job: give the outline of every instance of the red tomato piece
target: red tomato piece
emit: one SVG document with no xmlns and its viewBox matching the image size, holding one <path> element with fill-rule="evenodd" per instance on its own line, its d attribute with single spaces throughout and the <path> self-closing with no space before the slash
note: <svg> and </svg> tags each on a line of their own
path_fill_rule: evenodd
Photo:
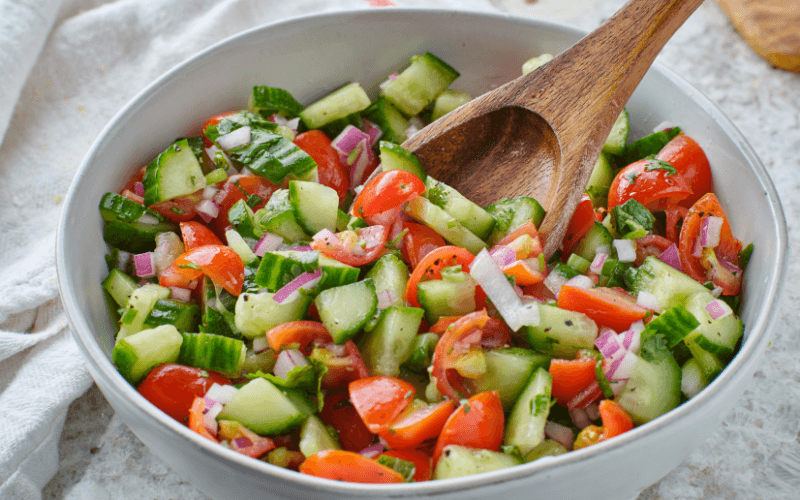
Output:
<svg viewBox="0 0 800 500">
<path fill-rule="evenodd" d="M 323 324 L 315 321 L 293 321 L 276 326 L 266 332 L 266 337 L 270 347 L 274 352 L 279 352 L 282 346 L 292 344 L 299 344 L 299 349 L 305 355 L 309 355 L 313 348 L 312 343 L 317 343 L 321 345 L 332 343 L 333 339 Z"/>
<path fill-rule="evenodd" d="M 152 209 L 171 220 L 175 222 L 187 221 L 193 219 L 197 214 L 195 206 L 201 199 L 199 192 L 191 195 L 176 198 L 152 205 L 148 208 Z"/>
<path fill-rule="evenodd" d="M 665 226 L 665 238 L 678 245 L 681 228 L 686 215 L 688 211 L 688 209 L 682 206 L 670 204 L 664 209 L 664 212 L 666 217 Z"/>
<path fill-rule="evenodd" d="M 364 423 L 371 432 L 376 433 L 384 431 L 395 418 L 400 415 L 413 399 L 415 394 L 415 389 L 411 384 L 401 379 L 384 376 L 375 376 L 352 381 L 349 385 L 350 400 Z"/>
<path fill-rule="evenodd" d="M 398 207 L 423 193 L 425 189 L 424 183 L 412 173 L 400 170 L 390 170 L 381 173 L 374 177 L 359 193 L 353 205 L 352 214 L 362 218 L 378 214 Z"/>
<path fill-rule="evenodd" d="M 656 156 L 657 160 L 666 161 L 674 166 L 679 173 L 683 176 L 692 192 L 690 196 L 678 203 L 687 209 L 704 195 L 712 191 L 713 187 L 712 174 L 708 159 L 699 144 L 690 137 L 682 133 L 670 141 Z"/>
<path fill-rule="evenodd" d="M 404 244 L 402 250 L 402 254 L 405 261 L 415 268 L 424 257 L 432 251 L 440 247 L 446 246 L 445 240 L 434 230 L 424 225 L 410 222 L 403 222 L 402 226 L 407 232 L 403 237 Z"/>
<path fill-rule="evenodd" d="M 623 408 L 619 404 L 612 400 L 604 400 L 599 403 L 598 408 L 602 422 L 602 426 L 604 430 L 603 435 L 603 439 L 607 439 L 619 435 L 632 429 L 633 427 L 633 422 L 631 418 Z"/>
<path fill-rule="evenodd" d="M 331 353 L 323 357 L 322 361 L 328 369 L 324 375 L 321 382 L 323 387 L 329 389 L 338 389 L 346 386 L 351 382 L 358 379 L 369 377 L 369 372 L 363 359 L 355 343 L 351 339 L 342 345 L 345 350 L 345 354 L 341 356 L 337 356 Z"/>
<path fill-rule="evenodd" d="M 321 130 L 314 130 L 298 134 L 295 138 L 294 143 L 311 157 L 317 164 L 318 177 L 320 184 L 333 188 L 339 196 L 340 203 L 343 202 L 349 188 L 348 166 L 341 162 L 340 155 L 331 145 L 331 141 Z"/>
<path fill-rule="evenodd" d="M 405 482 L 405 478 L 397 472 L 355 452 L 340 450 L 325 450 L 316 453 L 307 458 L 299 467 L 299 472 L 318 477 L 339 481 L 358 483 L 398 483 Z"/>
<path fill-rule="evenodd" d="M 584 193 L 571 219 L 566 232 L 562 241 L 562 252 L 565 260 L 571 254 L 574 247 L 579 242 L 592 226 L 595 221 L 595 212 L 590 197 Z"/>
<path fill-rule="evenodd" d="M 636 240 L 636 258 L 634 264 L 635 267 L 640 266 L 648 256 L 659 256 L 673 244 L 673 242 L 664 237 L 656 235 L 648 235 Z"/>
<path fill-rule="evenodd" d="M 487 391 L 471 397 L 450 416 L 444 426 L 435 447 L 433 457 L 434 468 L 445 447 L 449 445 L 459 445 L 468 447 L 493 451 L 499 451 L 503 438 L 505 423 L 505 416 L 497 391 Z"/>
<path fill-rule="evenodd" d="M 595 380 L 595 365 L 596 363 L 594 359 L 578 359 L 574 360 L 562 359 L 552 359 L 550 365 L 549 372 L 553 379 L 552 386 L 552 395 L 560 405 L 567 406 L 567 403 Z"/>
<path fill-rule="evenodd" d="M 381 456 L 385 456 L 394 457 L 405 461 L 412 462 L 415 466 L 415 470 L 413 478 L 415 482 L 427 481 L 431 479 L 432 471 L 432 460 L 430 455 L 421 450 L 404 449 L 400 450 L 389 450 L 382 453 Z"/>
<path fill-rule="evenodd" d="M 408 280 L 405 292 L 405 300 L 415 307 L 420 307 L 417 298 L 417 284 L 426 279 L 441 279 L 441 269 L 455 265 L 461 265 L 465 272 L 469 272 L 469 265 L 475 257 L 470 252 L 465 249 L 455 246 L 444 246 L 432 251 L 425 256 L 414 269 Z"/>
<path fill-rule="evenodd" d="M 373 443 L 374 436 L 368 429 L 349 400 L 349 392 L 345 390 L 325 396 L 323 408 L 319 415 L 325 424 L 332 426 L 339 433 L 339 441 L 343 449 L 350 451 L 359 452 Z"/>
<path fill-rule="evenodd" d="M 204 144 L 206 148 L 210 147 L 214 144 L 213 141 L 208 138 L 206 134 L 207 129 L 212 126 L 215 126 L 226 116 L 236 113 L 236 111 L 230 111 L 215 116 L 206 121 L 202 128 L 202 135 L 204 139 Z"/>
<path fill-rule="evenodd" d="M 205 426 L 203 416 L 206 407 L 204 398 L 200 397 L 196 397 L 191 404 L 188 419 L 188 427 L 195 432 L 208 439 L 216 443 L 219 441 L 216 438 Z"/>
<path fill-rule="evenodd" d="M 600 287 L 588 289 L 565 285 L 561 289 L 557 300 L 557 304 L 559 308 L 575 311 L 585 314 L 601 326 L 607 326 L 619 332 L 626 330 L 633 322 L 643 319 L 648 310 L 636 304 L 636 298 L 621 289 Z"/>
<path fill-rule="evenodd" d="M 206 275 L 216 284 L 221 286 L 234 295 L 238 296 L 241 292 L 244 280 L 244 265 L 240 256 L 229 247 L 218 245 L 206 245 L 188 251 L 176 259 L 174 263 L 180 273 L 189 279 L 195 279 L 202 274 Z"/>
<path fill-rule="evenodd" d="M 603 392 L 599 385 L 599 383 L 595 380 L 580 392 L 567 402 L 566 407 L 569 409 L 583 409 L 596 402 L 602 399 L 603 395 Z"/>
<path fill-rule="evenodd" d="M 187 278 L 184 274 L 179 271 L 174 261 L 173 264 L 162 272 L 159 276 L 159 285 L 165 287 L 171 287 L 188 288 L 192 289 L 196 288 L 198 278 Z"/>
<path fill-rule="evenodd" d="M 423 406 L 413 403 L 401 414 L 389 424 L 388 429 L 378 433 L 391 448 L 415 448 L 428 439 L 438 436 L 448 418 L 455 409 L 455 405 L 451 399 L 437 403 Z"/>
<path fill-rule="evenodd" d="M 220 426 L 218 433 L 218 438 L 229 442 L 233 450 L 241 454 L 254 458 L 259 458 L 265 453 L 277 447 L 271 438 L 261 436 L 248 429 L 242 424 L 236 422 L 227 428 Z"/>
<path fill-rule="evenodd" d="M 222 241 L 209 229 L 200 222 L 192 221 L 180 222 L 181 235 L 186 251 L 205 245 L 223 245 Z"/>
<path fill-rule="evenodd" d="M 356 231 L 345 231 L 337 234 L 338 242 L 332 245 L 320 240 L 312 240 L 311 247 L 344 264 L 357 267 L 367 264 L 379 258 L 384 250 L 388 235 L 388 229 L 384 226 L 378 225 L 361 228 Z"/>
<path fill-rule="evenodd" d="M 189 416 L 190 409 L 195 397 L 203 397 L 214 383 L 221 385 L 232 385 L 230 379 L 216 372 L 170 363 L 158 366 L 150 371 L 143 381 L 138 385 L 137 389 L 142 396 L 171 417 L 184 424 Z"/>
<path fill-rule="evenodd" d="M 677 203 L 691 195 L 691 189 L 682 175 L 675 170 L 670 171 L 656 160 L 648 160 L 644 159 L 633 163 L 624 168 L 616 175 L 610 187 L 608 201 L 608 210 L 611 211 L 615 206 L 623 204 L 629 200 L 634 199 L 651 210 L 662 208 L 669 203 Z"/>
<path fill-rule="evenodd" d="M 225 235 L 225 230 L 230 224 L 228 213 L 231 207 L 239 200 L 247 200 L 249 196 L 255 195 L 263 200 L 252 208 L 257 210 L 265 205 L 271 196 L 279 187 L 267 179 L 256 175 L 233 175 L 226 180 L 220 189 L 222 194 L 218 193 L 215 197 L 219 204 L 219 215 L 209 222 L 209 227 L 218 237 L 224 241 Z"/>
</svg>

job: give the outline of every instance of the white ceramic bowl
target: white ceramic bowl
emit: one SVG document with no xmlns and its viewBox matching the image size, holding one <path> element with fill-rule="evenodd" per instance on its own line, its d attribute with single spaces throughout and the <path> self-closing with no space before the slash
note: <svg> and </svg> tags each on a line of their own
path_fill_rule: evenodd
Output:
<svg viewBox="0 0 800 500">
<path fill-rule="evenodd" d="M 376 9 L 356 12 L 308 16 L 251 30 L 213 46 L 170 71 L 134 98 L 103 130 L 79 168 L 62 212 L 57 238 L 57 262 L 61 295 L 74 333 L 96 382 L 120 417 L 154 453 L 212 498 L 271 498 L 326 499 L 434 497 L 440 499 L 490 498 L 595 499 L 630 498 L 680 464 L 706 437 L 743 392 L 762 356 L 784 274 L 787 246 L 785 222 L 777 194 L 765 170 L 744 138 L 712 103 L 671 71 L 656 65 L 644 79 L 627 106 L 631 116 L 632 137 L 641 137 L 665 119 L 677 123 L 705 148 L 714 171 L 716 188 L 739 239 L 757 244 L 745 278 L 743 319 L 747 328 L 741 351 L 714 382 L 698 396 L 662 417 L 614 439 L 579 451 L 495 472 L 458 479 L 384 487 L 331 482 L 285 470 L 214 445 L 156 409 L 118 374 L 110 358 L 116 326 L 109 318 L 100 283 L 106 273 L 98 204 L 102 193 L 119 190 L 136 169 L 179 136 L 196 135 L 203 121 L 220 112 L 244 107 L 252 85 L 268 85 L 289 89 L 299 101 L 308 103 L 348 81 L 359 81 L 366 89 L 375 89 L 389 72 L 403 68 L 412 54 L 430 50 L 462 72 L 454 87 L 477 95 L 518 76 L 523 61 L 542 52 L 558 53 L 583 35 L 579 30 L 547 22 L 489 14 L 428 10 Z"/>
</svg>

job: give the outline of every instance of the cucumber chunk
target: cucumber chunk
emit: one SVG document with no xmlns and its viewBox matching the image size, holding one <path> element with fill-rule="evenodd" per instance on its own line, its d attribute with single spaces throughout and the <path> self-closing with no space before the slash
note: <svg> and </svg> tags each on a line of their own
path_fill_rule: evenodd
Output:
<svg viewBox="0 0 800 500">
<path fill-rule="evenodd" d="M 312 415 L 307 418 L 301 427 L 300 434 L 299 450 L 307 457 L 324 450 L 338 450 L 342 448 L 334 437 L 329 433 L 322 420 L 317 417 Z"/>
<path fill-rule="evenodd" d="M 417 197 L 406 203 L 403 207 L 403 212 L 416 220 L 421 222 L 434 230 L 450 243 L 464 248 L 472 254 L 477 254 L 482 249 L 487 247 L 486 243 L 466 228 L 452 216 L 423 197 Z"/>
<path fill-rule="evenodd" d="M 159 155 L 146 167 L 143 182 L 145 192 L 144 201 L 145 206 L 150 206 L 156 203 L 191 194 L 205 187 L 205 175 L 186 138 L 176 142 Z"/>
<path fill-rule="evenodd" d="M 709 293 L 705 287 L 687 275 L 652 256 L 648 256 L 631 277 L 630 287 L 633 293 L 638 293 L 643 291 L 653 294 L 658 301 L 661 310 L 666 310 L 676 305 L 685 305 L 689 297 L 698 293 Z"/>
<path fill-rule="evenodd" d="M 494 228 L 486 240 L 489 245 L 494 245 L 504 237 L 523 224 L 530 221 L 538 228 L 545 215 L 545 211 L 538 201 L 530 197 L 523 196 L 512 199 L 504 199 L 496 203 L 485 208 L 485 209 L 496 221 Z"/>
<path fill-rule="evenodd" d="M 134 254 L 143 253 L 153 251 L 156 247 L 155 237 L 160 233 L 172 231 L 177 229 L 175 225 L 168 223 L 149 224 L 140 222 L 127 223 L 115 220 L 106 223 L 103 234 L 104 241 L 110 246 Z"/>
<path fill-rule="evenodd" d="M 389 253 L 379 259 L 366 275 L 366 278 L 371 278 L 374 282 L 376 294 L 388 293 L 394 296 L 394 300 L 386 306 L 401 306 L 405 304 L 403 299 L 407 282 L 409 277 L 408 267 L 406 265 L 396 253 Z"/>
<path fill-rule="evenodd" d="M 618 155 L 622 154 L 625 148 L 630 128 L 629 123 L 629 115 L 626 109 L 624 108 L 616 120 L 602 148 L 603 153 Z"/>
<path fill-rule="evenodd" d="M 540 323 L 536 326 L 527 326 L 528 340 L 531 347 L 541 352 L 561 358 L 572 359 L 579 349 L 592 349 L 598 333 L 598 328 L 596 323 L 584 314 L 559 308 L 551 305 L 539 304 L 539 311 Z"/>
<path fill-rule="evenodd" d="M 292 300 L 287 300 L 280 304 L 274 301 L 272 293 L 242 293 L 236 302 L 235 309 L 235 325 L 244 337 L 251 339 L 264 334 L 268 330 L 283 323 L 299 320 L 304 317 L 310 303 L 309 297 L 300 296 Z"/>
<path fill-rule="evenodd" d="M 505 411 L 510 411 L 530 379 L 533 373 L 540 368 L 548 370 L 551 357 L 530 350 L 519 348 L 505 348 L 485 352 L 485 358 L 486 370 L 484 374 L 472 381 L 466 380 L 472 388 L 472 393 L 478 393 L 493 390 L 498 391 L 501 402 Z"/>
<path fill-rule="evenodd" d="M 381 94 L 399 109 L 406 117 L 416 116 L 459 76 L 459 73 L 446 63 L 431 53 L 412 56 L 410 66 L 400 73 L 396 79 L 392 80 L 382 89 Z"/>
<path fill-rule="evenodd" d="M 217 420 L 233 420 L 239 422 L 249 429 L 261 435 L 268 435 L 283 434 L 299 426 L 307 417 L 277 388 L 270 382 L 263 378 L 255 378 L 240 388 L 223 408 L 222 412 L 218 415 Z"/>
<path fill-rule="evenodd" d="M 504 438 L 504 444 L 517 447 L 524 456 L 544 441 L 544 429 L 551 403 L 552 377 L 545 368 L 538 368 L 530 378 L 527 385 L 517 400 L 512 410 L 507 423 Z"/>
<path fill-rule="evenodd" d="M 400 365 L 404 363 L 410 358 L 415 338 L 419 329 L 424 312 L 422 309 L 414 307 L 402 307 L 392 306 L 385 310 L 376 326 L 370 332 L 365 333 L 359 344 L 359 350 L 371 375 L 382 375 L 396 378 L 400 371 Z"/>
<path fill-rule="evenodd" d="M 627 145 L 622 152 L 620 166 L 625 166 L 649 156 L 657 154 L 668 142 L 681 133 L 680 127 L 674 127 L 668 129 L 653 133 Z"/>
<path fill-rule="evenodd" d="M 709 293 L 697 293 L 688 298 L 685 305 L 686 309 L 700 322 L 700 326 L 687 336 L 695 341 L 704 351 L 723 357 L 731 355 L 743 333 L 743 325 L 741 320 L 734 315 L 730 307 L 724 301 L 718 300 L 717 304 L 723 309 L 724 315 L 714 320 L 705 307 L 716 299 Z"/>
<path fill-rule="evenodd" d="M 116 338 L 119 340 L 143 330 L 145 321 L 154 305 L 158 300 L 168 298 L 171 291 L 167 288 L 152 284 L 147 284 L 133 291 L 123 314 L 122 324 Z"/>
<path fill-rule="evenodd" d="M 431 117 L 432 122 L 472 100 L 471 95 L 463 91 L 449 89 L 445 89 L 435 100 Z"/>
<path fill-rule="evenodd" d="M 495 226 L 495 218 L 484 209 L 466 198 L 453 188 L 428 176 L 426 183 L 426 190 L 423 194 L 430 202 L 441 208 L 479 238 L 485 240 Z"/>
<path fill-rule="evenodd" d="M 357 334 L 375 313 L 377 308 L 377 297 L 372 279 L 366 279 L 359 282 L 326 290 L 322 292 L 316 297 L 315 302 L 320 318 L 336 344 L 343 344 Z"/>
<path fill-rule="evenodd" d="M 266 117 L 276 113 L 288 118 L 296 116 L 303 110 L 303 107 L 288 91 L 278 88 L 263 86 L 254 86 L 248 102 L 248 110 Z"/>
<path fill-rule="evenodd" d="M 241 340 L 223 336 L 210 334 L 199 334 L 183 333 L 183 340 L 178 358 L 178 363 L 184 365 L 215 371 L 232 378 L 240 377 L 246 354 L 246 347 Z"/>
<path fill-rule="evenodd" d="M 148 314 L 143 323 L 143 328 L 154 328 L 161 325 L 170 324 L 176 327 L 179 332 L 196 331 L 200 317 L 200 312 L 199 307 L 195 304 L 169 299 L 159 299 L 155 303 Z"/>
<path fill-rule="evenodd" d="M 401 170 L 409 172 L 413 174 L 425 183 L 427 178 L 427 174 L 416 156 L 401 146 L 388 141 L 380 141 L 379 145 L 381 165 L 384 172 L 391 170 Z"/>
<path fill-rule="evenodd" d="M 609 155 L 605 152 L 601 152 L 597 160 L 587 185 L 586 192 L 590 197 L 594 207 L 607 206 L 608 193 L 615 174 Z"/>
<path fill-rule="evenodd" d="M 462 477 L 519 465 L 521 461 L 509 454 L 481 449 L 477 449 L 456 445 L 449 445 L 444 448 L 442 455 L 436 466 L 433 476 L 434 480 Z"/>
<path fill-rule="evenodd" d="M 138 284 L 132 277 L 117 269 L 112 269 L 102 283 L 103 287 L 120 307 L 125 307 L 134 291 L 139 288 Z"/>
<path fill-rule="evenodd" d="M 681 389 L 681 369 L 668 349 L 656 342 L 658 338 L 652 338 L 650 342 L 643 342 L 641 355 L 637 358 L 628 381 L 616 400 L 631 417 L 634 423 L 638 425 L 646 423 L 676 407 L 680 404 Z"/>
<path fill-rule="evenodd" d="M 602 223 L 595 221 L 582 239 L 578 242 L 573 251 L 576 254 L 591 263 L 595 257 L 597 247 L 602 246 L 611 246 L 614 238 L 608 230 Z"/>
<path fill-rule="evenodd" d="M 173 325 L 164 325 L 153 329 L 143 330 L 119 340 L 112 351 L 112 359 L 122 376 L 133 385 L 138 384 L 147 374 L 153 368 L 161 364 L 176 362 L 179 356 L 180 348 L 183 338 Z"/>
<path fill-rule="evenodd" d="M 311 182 L 294 180 L 289 182 L 289 196 L 296 220 L 306 233 L 313 235 L 325 228 L 335 232 L 338 212 L 339 198 L 335 190 L 327 186 Z"/>
<path fill-rule="evenodd" d="M 370 100 L 366 93 L 359 83 L 354 82 L 345 85 L 305 108 L 299 115 L 304 125 L 309 129 L 316 129 L 364 110 L 371 104 Z"/>
<path fill-rule="evenodd" d="M 297 220 L 289 198 L 289 189 L 279 189 L 273 193 L 265 207 L 257 211 L 254 215 L 254 219 L 259 228 L 266 232 L 278 235 L 282 237 L 285 243 L 291 243 L 308 240 L 309 236 L 300 225 Z"/>
<path fill-rule="evenodd" d="M 417 284 L 417 300 L 425 311 L 426 319 L 430 324 L 434 324 L 441 316 L 462 316 L 476 310 L 475 296 L 476 283 L 470 275 L 461 271 L 453 273 L 442 273 L 444 279 L 426 281 Z"/>
<path fill-rule="evenodd" d="M 397 108 L 392 105 L 387 99 L 381 97 L 363 112 L 363 117 L 375 123 L 383 132 L 383 139 L 389 142 L 397 144 L 401 144 L 408 139 L 405 131 L 408 129 L 409 125 L 408 121 Z"/>
<path fill-rule="evenodd" d="M 114 220 L 127 223 L 139 222 L 143 216 L 148 215 L 144 220 L 150 219 L 154 223 L 168 223 L 167 219 L 155 210 L 148 209 L 126 197 L 115 193 L 109 192 L 102 196 L 99 208 L 102 219 L 107 222 Z"/>
<path fill-rule="evenodd" d="M 527 60 L 522 66 L 522 75 L 526 74 L 540 67 L 553 59 L 553 55 L 545 53 Z"/>
</svg>

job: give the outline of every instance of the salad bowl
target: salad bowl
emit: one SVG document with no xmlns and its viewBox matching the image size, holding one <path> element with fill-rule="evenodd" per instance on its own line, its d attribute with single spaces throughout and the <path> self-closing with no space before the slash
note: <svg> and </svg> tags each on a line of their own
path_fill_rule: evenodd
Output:
<svg viewBox="0 0 800 500">
<path fill-rule="evenodd" d="M 204 439 L 151 405 L 118 373 L 111 360 L 116 328 L 100 284 L 107 272 L 98 202 L 104 192 L 118 191 L 134 173 L 176 137 L 195 136 L 206 119 L 221 112 L 247 107 L 244 98 L 256 84 L 289 89 L 300 102 L 311 102 L 349 81 L 359 81 L 366 88 L 376 88 L 386 75 L 405 66 L 412 55 L 427 50 L 452 64 L 462 74 L 452 87 L 477 96 L 519 76 L 523 61 L 543 53 L 558 53 L 582 37 L 583 31 L 554 23 L 494 14 L 437 10 L 388 8 L 301 17 L 249 30 L 217 44 L 175 67 L 140 93 L 113 118 L 93 144 L 76 175 L 62 211 L 57 238 L 57 261 L 60 292 L 73 332 L 96 383 L 124 422 L 157 455 L 211 498 L 397 498 L 430 497 L 440 499 L 503 497 L 546 499 L 630 498 L 677 467 L 714 429 L 744 391 L 764 353 L 783 281 L 787 257 L 786 225 L 779 199 L 766 171 L 743 136 L 713 103 L 670 70 L 657 64 L 646 75 L 628 103 L 632 139 L 641 137 L 666 120 L 676 123 L 704 147 L 713 169 L 715 191 L 726 209 L 734 232 L 743 242 L 756 244 L 744 281 L 744 305 L 740 316 L 746 326 L 742 347 L 722 373 L 698 395 L 667 414 L 611 440 L 564 455 L 543 458 L 524 465 L 462 478 L 388 486 L 335 482 L 304 475 L 244 456 Z"/>
</svg>

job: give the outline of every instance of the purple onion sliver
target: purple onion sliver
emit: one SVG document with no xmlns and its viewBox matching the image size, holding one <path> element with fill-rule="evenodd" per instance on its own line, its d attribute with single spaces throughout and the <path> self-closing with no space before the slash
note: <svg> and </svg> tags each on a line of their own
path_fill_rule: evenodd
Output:
<svg viewBox="0 0 800 500">
<path fill-rule="evenodd" d="M 597 338 L 594 343 L 595 345 L 605 358 L 610 358 L 621 349 L 621 347 L 617 339 L 616 333 L 612 329 L 607 329 L 604 333 Z"/>
<path fill-rule="evenodd" d="M 359 452 L 359 454 L 368 458 L 372 458 L 384 452 L 384 445 L 381 443 L 376 443 L 365 448 Z"/>
<path fill-rule="evenodd" d="M 252 440 L 247 437 L 242 436 L 244 437 L 239 437 L 234 439 L 233 442 L 235 446 L 237 449 L 246 448 L 252 446 L 253 444 Z"/>
<path fill-rule="evenodd" d="M 605 262 L 608 257 L 608 253 L 597 253 L 591 264 L 589 269 L 596 274 L 601 274 L 603 266 Z"/>
<path fill-rule="evenodd" d="M 544 430 L 545 436 L 556 441 L 569 450 L 572 449 L 574 441 L 574 433 L 571 428 L 559 424 L 551 421 L 546 421 Z"/>
<path fill-rule="evenodd" d="M 255 245 L 254 252 L 258 257 L 263 257 L 266 252 L 271 252 L 277 249 L 279 245 L 283 243 L 283 239 L 279 236 L 272 234 L 268 232 L 265 232 Z"/>
<path fill-rule="evenodd" d="M 665 250 L 660 254 L 659 259 L 663 262 L 680 271 L 683 272 L 681 264 L 677 246 L 673 243 Z"/>
<path fill-rule="evenodd" d="M 134 193 L 138 196 L 144 197 L 145 196 L 145 192 L 144 187 L 142 182 L 135 182 L 134 185 Z"/>
<path fill-rule="evenodd" d="M 722 317 L 727 315 L 727 311 L 725 309 L 722 305 L 722 301 L 716 298 L 704 307 L 714 321 Z"/>
<path fill-rule="evenodd" d="M 370 139 L 369 135 L 352 125 L 347 125 L 340 134 L 331 141 L 331 145 L 335 150 L 344 155 L 349 155 L 355 148 L 359 147 L 361 142 L 369 143 Z"/>
<path fill-rule="evenodd" d="M 719 245 L 720 239 L 720 234 L 723 221 L 721 217 L 710 216 L 703 218 L 700 231 L 700 244 L 704 247 L 709 248 L 713 248 Z"/>
<path fill-rule="evenodd" d="M 361 130 L 369 136 L 370 140 L 370 146 L 374 146 L 381 137 L 382 137 L 383 133 L 382 129 L 372 122 L 363 118 L 362 122 L 362 126 Z"/>
<path fill-rule="evenodd" d="M 299 276 L 277 291 L 273 297 L 273 300 L 277 303 L 283 303 L 291 294 L 312 281 L 321 278 L 322 270 L 318 269 L 313 272 L 304 273 Z"/>
<path fill-rule="evenodd" d="M 137 276 L 143 278 L 147 278 L 155 276 L 155 267 L 153 259 L 153 252 L 148 252 L 146 253 L 138 254 L 134 256 L 134 262 Z"/>
<path fill-rule="evenodd" d="M 733 264 L 722 259 L 718 259 L 721 265 L 727 270 L 732 273 L 737 274 L 741 273 L 742 269 L 738 267 Z"/>
<path fill-rule="evenodd" d="M 516 252 L 511 248 L 507 246 L 503 245 L 497 245 L 489 251 L 490 255 L 497 264 L 502 268 L 510 265 L 517 260 L 516 256 Z"/>
</svg>

